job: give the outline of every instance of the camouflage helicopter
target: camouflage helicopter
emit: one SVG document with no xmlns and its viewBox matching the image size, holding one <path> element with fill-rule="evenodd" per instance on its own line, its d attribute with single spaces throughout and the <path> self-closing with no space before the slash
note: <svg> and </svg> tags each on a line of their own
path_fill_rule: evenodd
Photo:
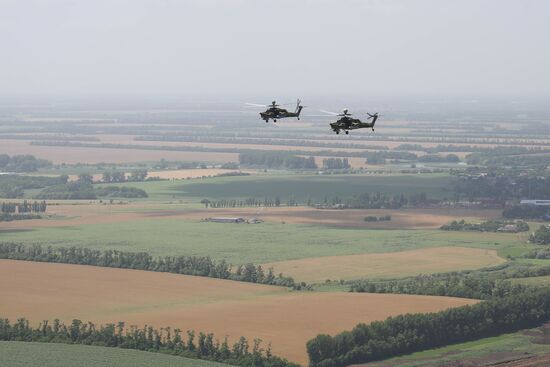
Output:
<svg viewBox="0 0 550 367">
<path fill-rule="evenodd" d="M 355 118 L 351 118 L 352 114 L 348 113 L 348 109 L 343 109 L 342 113 L 338 114 L 330 111 L 321 110 L 321 112 L 340 117 L 340 119 L 335 122 L 330 124 L 331 129 L 337 134 L 339 134 L 341 130 L 345 131 L 345 134 L 349 134 L 349 131 L 352 130 L 364 128 L 372 128 L 372 131 L 374 131 L 374 126 L 376 122 L 380 115 L 377 113 L 371 114 L 367 112 L 368 117 L 367 120 L 372 118 L 372 122 L 363 122 L 359 119 Z"/>
<path fill-rule="evenodd" d="M 260 112 L 261 119 L 268 123 L 270 118 L 275 122 L 277 122 L 277 119 L 292 117 L 296 117 L 300 121 L 300 113 L 304 106 L 301 105 L 300 99 L 297 100 L 296 108 L 294 112 L 290 112 L 286 109 L 279 107 L 282 105 L 277 104 L 275 100 L 269 105 L 263 105 L 250 103 L 246 103 L 247 105 L 255 107 L 269 107 L 265 112 Z"/>
</svg>

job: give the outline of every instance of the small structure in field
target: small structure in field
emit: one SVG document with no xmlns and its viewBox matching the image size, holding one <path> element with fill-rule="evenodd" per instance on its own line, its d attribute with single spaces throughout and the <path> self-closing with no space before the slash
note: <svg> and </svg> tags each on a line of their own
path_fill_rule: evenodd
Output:
<svg viewBox="0 0 550 367">
<path fill-rule="evenodd" d="M 520 201 L 520 205 L 542 206 L 550 206 L 550 200 L 542 200 L 538 199 L 540 200 L 522 200 Z"/>
<path fill-rule="evenodd" d="M 507 224 L 497 229 L 497 232 L 512 233 L 518 233 L 519 231 L 519 229 L 517 225 L 513 224 Z"/>
<path fill-rule="evenodd" d="M 207 222 L 224 223 L 244 223 L 245 221 L 245 219 L 240 217 L 210 217 L 212 218 L 207 218 L 203 220 Z"/>
<path fill-rule="evenodd" d="M 235 223 L 240 224 L 238 223 L 256 224 L 263 223 L 263 220 L 254 217 L 248 219 L 240 217 L 210 217 L 202 220 L 202 221 L 206 222 L 223 223 Z"/>
</svg>

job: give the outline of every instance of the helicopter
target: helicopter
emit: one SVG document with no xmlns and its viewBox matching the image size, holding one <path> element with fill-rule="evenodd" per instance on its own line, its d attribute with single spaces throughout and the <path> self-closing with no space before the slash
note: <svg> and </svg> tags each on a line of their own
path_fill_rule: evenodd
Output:
<svg viewBox="0 0 550 367">
<path fill-rule="evenodd" d="M 269 107 L 265 112 L 260 112 L 261 119 L 268 123 L 270 118 L 275 122 L 277 122 L 277 119 L 292 117 L 296 117 L 300 121 L 300 115 L 301 111 L 304 107 L 301 103 L 300 99 L 297 100 L 296 108 L 294 112 L 290 112 L 286 109 L 279 107 L 282 105 L 277 104 L 275 100 L 269 105 L 263 105 L 250 103 L 246 103 L 247 105 L 257 107 Z"/>
<path fill-rule="evenodd" d="M 372 128 L 372 131 L 374 131 L 374 126 L 377 120 L 381 116 L 378 112 L 373 114 L 367 113 L 368 117 L 367 120 L 373 119 L 371 122 L 363 122 L 359 119 L 355 118 L 351 118 L 352 114 L 348 113 L 348 109 L 343 109 L 342 113 L 338 114 L 330 111 L 321 110 L 321 112 L 340 117 L 340 119 L 335 122 L 330 124 L 331 129 L 337 134 L 339 134 L 341 130 L 345 131 L 345 134 L 349 134 L 349 131 L 352 130 L 364 128 Z"/>
</svg>

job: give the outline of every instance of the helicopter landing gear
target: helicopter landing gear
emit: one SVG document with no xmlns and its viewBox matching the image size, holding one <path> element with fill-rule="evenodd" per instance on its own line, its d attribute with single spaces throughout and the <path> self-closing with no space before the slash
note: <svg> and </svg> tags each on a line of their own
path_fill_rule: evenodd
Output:
<svg viewBox="0 0 550 367">
<path fill-rule="evenodd" d="M 337 135 L 338 134 L 341 132 L 338 130 L 335 131 Z"/>
<path fill-rule="evenodd" d="M 374 132 L 374 128 L 372 128 L 373 133 Z"/>
<path fill-rule="evenodd" d="M 277 122 L 277 120 L 275 119 L 272 121 Z"/>
<path fill-rule="evenodd" d="M 349 133 L 349 131 L 345 131 L 345 134 L 348 135 Z"/>
</svg>

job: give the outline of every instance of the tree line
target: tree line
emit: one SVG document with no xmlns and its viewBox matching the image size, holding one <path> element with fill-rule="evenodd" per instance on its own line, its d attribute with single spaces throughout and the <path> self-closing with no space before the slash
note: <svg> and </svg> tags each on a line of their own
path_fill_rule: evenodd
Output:
<svg viewBox="0 0 550 367">
<path fill-rule="evenodd" d="M 517 218 L 524 219 L 543 219 L 550 214 L 550 207 L 546 206 L 526 205 L 514 205 L 504 209 L 502 215 L 506 218 L 513 219 Z"/>
<path fill-rule="evenodd" d="M 74 319 L 71 324 L 67 325 L 56 319 L 51 322 L 44 320 L 35 329 L 26 318 L 20 318 L 15 322 L 11 323 L 9 319 L 0 319 L 0 340 L 7 341 L 41 342 L 103 346 L 163 353 L 182 357 L 215 361 L 237 366 L 254 367 L 299 367 L 298 365 L 273 355 L 270 345 L 264 348 L 261 339 L 255 338 L 251 344 L 245 337 L 240 337 L 231 347 L 226 336 L 223 341 L 215 339 L 212 333 L 197 333 L 192 330 L 188 330 L 184 333 L 181 329 L 168 327 L 158 329 L 147 325 L 142 328 L 133 325 L 128 327 L 122 322 L 106 324 L 97 326 L 93 323 Z"/>
<path fill-rule="evenodd" d="M 5 214 L 26 213 L 42 213 L 46 212 L 47 206 L 46 201 L 38 201 L 30 202 L 26 200 L 22 202 L 2 202 L 0 206 L 0 212 Z"/>
<path fill-rule="evenodd" d="M 9 175 L 0 175 L 0 197 L 5 198 L 16 198 L 24 196 L 24 190 L 31 189 L 40 189 L 46 187 L 61 184 L 65 184 L 68 180 L 68 175 L 63 175 L 55 177 L 37 176 Z"/>
<path fill-rule="evenodd" d="M 202 199 L 201 203 L 205 205 L 205 208 L 211 207 L 212 208 L 225 208 L 248 207 L 279 207 L 282 203 L 280 197 L 276 196 L 275 198 L 267 198 L 262 199 L 252 198 L 247 198 L 243 200 L 231 199 L 224 199 L 216 200 Z M 289 204 L 295 203 L 295 201 L 288 201 L 286 205 L 293 206 Z"/>
<path fill-rule="evenodd" d="M 232 137 L 212 136 L 188 136 L 176 135 L 171 133 L 162 135 L 138 136 L 134 140 L 139 141 L 167 141 L 190 142 L 210 142 L 228 144 L 249 144 L 272 145 L 295 146 L 302 147 L 306 146 L 310 147 L 356 149 L 369 149 L 388 150 L 388 147 L 384 146 L 358 143 L 338 142 L 327 142 L 307 140 L 289 139 L 274 138 L 270 139 L 249 137 L 242 138 L 231 136 Z"/>
<path fill-rule="evenodd" d="M 0 258 L 7 259 L 45 262 L 75 264 L 117 268 L 122 268 L 190 275 L 224 279 L 289 287 L 300 289 L 307 287 L 305 283 L 296 283 L 292 277 L 285 276 L 281 273 L 275 275 L 272 268 L 266 270 L 260 265 L 255 265 L 251 263 L 240 265 L 235 268 L 224 260 L 216 261 L 209 257 L 189 256 L 173 256 L 155 257 L 145 252 L 132 252 L 112 250 L 106 250 L 102 251 L 78 247 L 44 247 L 38 244 L 32 245 L 26 245 L 18 243 L 0 243 Z"/>
<path fill-rule="evenodd" d="M 257 151 L 253 152 L 244 152 L 239 154 L 239 164 L 247 166 L 259 166 L 269 168 L 305 169 L 316 169 L 318 168 L 313 157 L 306 158 L 284 152 L 262 151 Z"/>
<path fill-rule="evenodd" d="M 399 279 L 381 280 L 355 280 L 348 282 L 351 292 L 385 293 L 429 295 L 434 296 L 446 296 L 477 299 L 488 299 L 513 295 L 524 290 L 524 286 L 511 283 L 509 279 L 515 279 L 550 275 L 550 266 L 536 267 L 529 264 L 522 264 L 511 262 L 494 267 L 480 270 L 473 270 L 425 275 L 421 275 Z M 532 252 L 527 255 L 533 258 L 545 258 L 537 253 Z"/>
<path fill-rule="evenodd" d="M 550 243 L 550 226 L 545 225 L 541 225 L 535 232 L 530 235 L 529 240 L 532 243 L 543 245 L 549 245 Z"/>
<path fill-rule="evenodd" d="M 488 198 L 503 201 L 514 199 L 538 199 L 550 197 L 550 175 L 546 174 L 542 171 L 538 171 L 531 173 L 527 173 L 523 171 L 492 169 L 481 169 L 474 168 L 463 171 L 451 171 L 453 186 L 455 193 L 464 195 L 469 198 Z"/>
<path fill-rule="evenodd" d="M 540 325 L 550 319 L 550 290 L 527 288 L 518 294 L 486 301 L 473 305 L 464 306 L 434 313 L 414 314 L 407 314 L 368 324 L 359 324 L 353 330 L 344 332 L 334 336 L 319 335 L 306 343 L 311 367 L 341 367 L 353 364 L 364 363 L 456 343 L 494 336 Z"/>
<path fill-rule="evenodd" d="M 335 169 L 348 169 L 352 167 L 349 163 L 348 158 L 325 158 L 327 159 L 323 159 L 323 168 L 326 169 L 330 170 Z"/>
<path fill-rule="evenodd" d="M 325 201 L 324 204 L 341 205 L 342 207 L 356 209 L 379 209 L 383 208 L 388 209 L 396 209 L 408 206 L 414 207 L 426 204 L 430 201 L 425 193 L 417 193 L 406 196 L 402 194 L 389 195 L 378 192 L 367 192 L 352 196 L 352 198 L 342 199 L 338 197 L 325 197 Z"/>
<path fill-rule="evenodd" d="M 11 172 L 34 172 L 41 168 L 48 168 L 52 166 L 52 162 L 47 160 L 42 159 L 38 159 L 32 155 L 18 155 L 10 156 L 6 154 L 0 154 L 0 171 Z"/>
<path fill-rule="evenodd" d="M 445 224 L 440 227 L 441 230 L 450 231 L 468 231 L 491 232 L 497 232 L 501 228 L 507 225 L 515 226 L 516 232 L 522 232 L 529 231 L 529 226 L 527 222 L 521 221 L 513 221 L 491 220 L 479 223 L 468 223 L 463 220 L 458 221 L 454 220 L 448 224 Z"/>
</svg>

